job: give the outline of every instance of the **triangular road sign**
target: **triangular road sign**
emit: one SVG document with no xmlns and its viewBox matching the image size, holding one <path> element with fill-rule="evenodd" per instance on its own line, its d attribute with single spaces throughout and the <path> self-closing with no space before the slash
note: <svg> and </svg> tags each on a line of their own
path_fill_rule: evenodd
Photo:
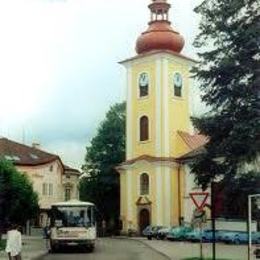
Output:
<svg viewBox="0 0 260 260">
<path fill-rule="evenodd" d="M 208 198 L 209 194 L 208 192 L 192 192 L 194 193 L 190 193 L 190 196 L 195 205 L 198 210 L 204 209 L 203 208 L 205 205 Z"/>
</svg>

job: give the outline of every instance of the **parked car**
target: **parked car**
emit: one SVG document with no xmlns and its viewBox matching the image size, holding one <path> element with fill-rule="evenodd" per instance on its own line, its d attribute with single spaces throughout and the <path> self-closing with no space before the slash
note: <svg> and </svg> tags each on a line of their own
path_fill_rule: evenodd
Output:
<svg viewBox="0 0 260 260">
<path fill-rule="evenodd" d="M 143 230 L 142 234 L 148 238 L 148 240 L 151 240 L 152 238 L 156 238 L 159 230 L 165 227 L 161 226 L 148 226 Z"/>
<path fill-rule="evenodd" d="M 202 235 L 202 241 L 205 242 L 213 242 L 213 230 L 209 229 L 205 229 L 207 230 L 203 230 Z M 215 233 L 215 241 L 218 242 L 222 241 L 222 239 L 225 235 L 229 233 L 229 231 L 223 230 L 216 230 Z"/>
<path fill-rule="evenodd" d="M 167 228 L 163 228 L 159 230 L 158 229 L 157 235 L 157 239 L 159 239 L 164 240 L 167 236 L 172 228 L 175 228 L 173 227 L 165 227 Z"/>
<path fill-rule="evenodd" d="M 247 244 L 249 239 L 248 234 L 247 232 L 237 231 L 233 231 L 228 233 L 220 239 L 225 243 L 240 244 Z M 252 243 L 257 244 L 259 244 L 260 242 L 260 232 L 252 232 Z"/>
<path fill-rule="evenodd" d="M 227 243 L 238 244 L 247 243 L 248 241 L 248 234 L 246 232 L 236 231 L 232 231 L 234 232 L 230 232 L 227 234 L 222 238 L 223 242 Z"/>
<path fill-rule="evenodd" d="M 142 235 L 147 237 L 147 236 L 151 234 L 151 232 L 152 226 L 151 225 L 147 226 L 142 232 Z"/>
<path fill-rule="evenodd" d="M 193 242 L 197 242 L 201 240 L 202 232 L 200 229 L 195 229 L 191 231 L 187 233 L 186 232 L 185 239 L 185 240 Z"/>
<path fill-rule="evenodd" d="M 260 247 L 259 247 L 255 249 L 254 252 L 255 255 L 257 259 L 260 258 Z"/>
<path fill-rule="evenodd" d="M 187 233 L 192 231 L 192 228 L 187 226 L 179 226 L 181 227 L 172 228 L 169 232 L 167 236 L 167 239 L 170 240 L 182 240 L 186 237 L 185 236 Z"/>
<path fill-rule="evenodd" d="M 260 232 L 253 232 L 252 235 L 252 243 L 259 245 L 260 245 Z"/>
</svg>

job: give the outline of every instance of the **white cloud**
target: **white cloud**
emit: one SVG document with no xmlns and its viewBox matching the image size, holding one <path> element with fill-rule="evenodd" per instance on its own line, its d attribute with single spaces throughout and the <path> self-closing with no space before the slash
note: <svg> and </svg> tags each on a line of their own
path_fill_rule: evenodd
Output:
<svg viewBox="0 0 260 260">
<path fill-rule="evenodd" d="M 146 29 L 150 11 L 146 8 L 150 0 L 97 0 L 93 1 L 83 0 L 0 0 L 0 135 L 6 135 L 11 138 L 22 140 L 22 128 L 24 130 L 27 143 L 36 140 L 48 147 L 64 154 L 64 158 L 73 158 L 74 164 L 81 165 L 84 151 L 79 147 L 85 147 L 86 143 L 93 135 L 96 127 L 111 104 L 124 99 L 124 71 L 117 62 L 135 54 L 134 49 L 137 36 Z M 184 53 L 194 56 L 194 50 L 191 44 L 196 33 L 198 20 L 192 10 L 200 0 L 172 0 L 171 19 L 175 28 L 184 35 L 186 42 Z M 67 149 L 63 143 L 73 143 L 73 149 Z"/>
</svg>

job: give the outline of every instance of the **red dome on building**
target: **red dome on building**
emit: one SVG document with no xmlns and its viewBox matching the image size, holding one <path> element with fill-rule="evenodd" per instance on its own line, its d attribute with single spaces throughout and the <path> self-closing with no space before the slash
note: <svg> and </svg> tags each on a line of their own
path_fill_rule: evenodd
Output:
<svg viewBox="0 0 260 260">
<path fill-rule="evenodd" d="M 149 23 L 149 28 L 144 32 L 141 35 L 138 39 L 136 45 L 136 50 L 138 54 L 142 54 L 154 50 L 167 50 L 176 52 L 180 53 L 184 46 L 184 38 L 177 32 L 172 29 L 171 24 L 168 19 L 168 13 L 171 6 L 166 0 L 153 0 L 153 3 L 149 5 L 151 12 L 151 20 Z"/>
</svg>

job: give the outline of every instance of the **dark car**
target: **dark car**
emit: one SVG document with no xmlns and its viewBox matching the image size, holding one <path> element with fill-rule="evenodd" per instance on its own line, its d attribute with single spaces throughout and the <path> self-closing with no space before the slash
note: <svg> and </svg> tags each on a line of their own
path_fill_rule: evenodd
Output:
<svg viewBox="0 0 260 260">
<path fill-rule="evenodd" d="M 254 252 L 255 255 L 257 259 L 260 258 L 260 248 L 256 248 Z"/>
<path fill-rule="evenodd" d="M 163 228 L 163 226 L 149 226 L 145 228 L 142 233 L 144 233 L 142 234 L 148 238 L 148 240 L 150 240 L 153 238 L 156 238 L 159 230 Z"/>
<path fill-rule="evenodd" d="M 172 228 L 175 228 L 173 227 L 166 227 L 164 228 L 163 228 L 159 230 L 158 229 L 157 235 L 157 239 L 164 240 L 167 236 Z"/>
<path fill-rule="evenodd" d="M 151 234 L 151 232 L 152 226 L 151 225 L 147 226 L 142 232 L 142 235 L 147 237 L 147 236 Z"/>
</svg>

